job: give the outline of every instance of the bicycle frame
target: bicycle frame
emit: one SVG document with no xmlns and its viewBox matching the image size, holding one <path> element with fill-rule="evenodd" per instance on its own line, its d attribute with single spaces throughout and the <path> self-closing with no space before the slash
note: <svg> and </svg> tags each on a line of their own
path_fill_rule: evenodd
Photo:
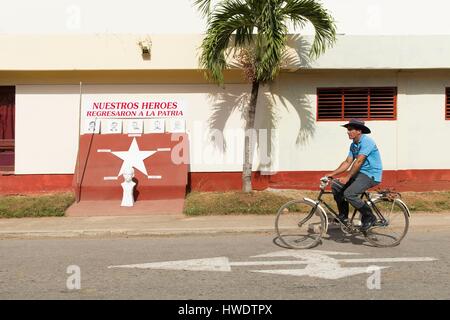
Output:
<svg viewBox="0 0 450 320">
<path fill-rule="evenodd" d="M 311 216 L 319 206 L 326 216 L 327 210 L 331 214 L 336 221 L 342 226 L 346 228 L 353 225 L 353 220 L 356 214 L 357 210 L 358 209 L 354 209 L 351 217 L 348 224 L 343 223 L 339 218 L 338 213 L 329 205 L 321 197 L 326 194 L 332 194 L 332 191 L 325 191 L 322 187 L 316 201 L 309 199 L 305 198 L 305 200 L 311 200 L 315 205 L 311 212 Z M 376 207 L 375 203 L 373 203 L 369 193 L 366 191 L 361 194 L 361 199 L 366 199 L 365 202 L 373 208 L 373 212 L 374 212 L 382 222 L 386 221 L 380 210 Z M 326 209 L 325 211 L 322 206 L 322 203 Z M 328 219 L 327 215 L 326 217 L 327 221 Z M 327 225 L 328 227 L 328 220 Z M 409 215 L 409 209 L 408 212 Z"/>
</svg>

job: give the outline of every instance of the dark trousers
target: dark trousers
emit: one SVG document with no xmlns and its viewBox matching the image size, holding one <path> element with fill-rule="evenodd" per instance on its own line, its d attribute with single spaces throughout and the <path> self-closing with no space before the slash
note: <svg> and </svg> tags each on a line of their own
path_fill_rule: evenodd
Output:
<svg viewBox="0 0 450 320">
<path fill-rule="evenodd" d="M 348 216 L 349 208 L 349 203 L 358 210 L 364 206 L 365 202 L 360 197 L 362 193 L 370 188 L 375 186 L 379 184 L 379 182 L 375 182 L 373 179 L 362 173 L 358 173 L 356 176 L 351 178 L 345 186 L 336 180 L 333 180 L 331 186 L 333 195 L 337 205 L 340 215 Z"/>
</svg>

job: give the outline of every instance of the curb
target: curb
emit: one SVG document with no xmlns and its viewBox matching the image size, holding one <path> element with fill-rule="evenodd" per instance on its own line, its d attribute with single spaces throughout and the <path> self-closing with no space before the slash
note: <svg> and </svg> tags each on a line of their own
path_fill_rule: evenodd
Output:
<svg viewBox="0 0 450 320">
<path fill-rule="evenodd" d="M 0 239 L 25 239 L 48 238 L 89 238 L 132 237 L 172 236 L 197 235 L 225 234 L 260 233 L 274 233 L 274 228 L 247 228 L 223 228 L 187 229 L 161 229 L 139 230 L 79 230 L 57 231 L 28 231 L 0 232 Z"/>
</svg>

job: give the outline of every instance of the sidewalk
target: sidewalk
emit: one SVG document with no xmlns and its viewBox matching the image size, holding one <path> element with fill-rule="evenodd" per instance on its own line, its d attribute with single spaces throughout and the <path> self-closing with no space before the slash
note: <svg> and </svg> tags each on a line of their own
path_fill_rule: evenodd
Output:
<svg viewBox="0 0 450 320">
<path fill-rule="evenodd" d="M 189 217 L 182 215 L 153 215 L 151 216 L 130 216 L 68 217 L 18 218 L 0 219 L 0 239 L 62 238 L 85 237 L 127 237 L 150 236 L 164 236 L 233 233 L 251 233 L 266 232 L 275 233 L 274 228 L 275 215 L 246 215 Z M 439 229 L 450 229 L 450 212 L 443 213 L 413 213 L 410 222 L 410 232 L 429 232 Z"/>
</svg>

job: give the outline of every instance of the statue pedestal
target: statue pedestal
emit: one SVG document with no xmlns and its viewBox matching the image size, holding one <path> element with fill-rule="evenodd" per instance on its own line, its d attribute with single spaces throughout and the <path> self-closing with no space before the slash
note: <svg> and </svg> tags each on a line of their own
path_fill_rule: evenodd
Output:
<svg viewBox="0 0 450 320">
<path fill-rule="evenodd" d="M 133 194 L 136 183 L 131 181 L 126 181 L 122 183 L 121 183 L 123 190 L 123 194 L 121 206 L 130 207 L 132 207 L 134 204 L 134 198 Z"/>
</svg>

